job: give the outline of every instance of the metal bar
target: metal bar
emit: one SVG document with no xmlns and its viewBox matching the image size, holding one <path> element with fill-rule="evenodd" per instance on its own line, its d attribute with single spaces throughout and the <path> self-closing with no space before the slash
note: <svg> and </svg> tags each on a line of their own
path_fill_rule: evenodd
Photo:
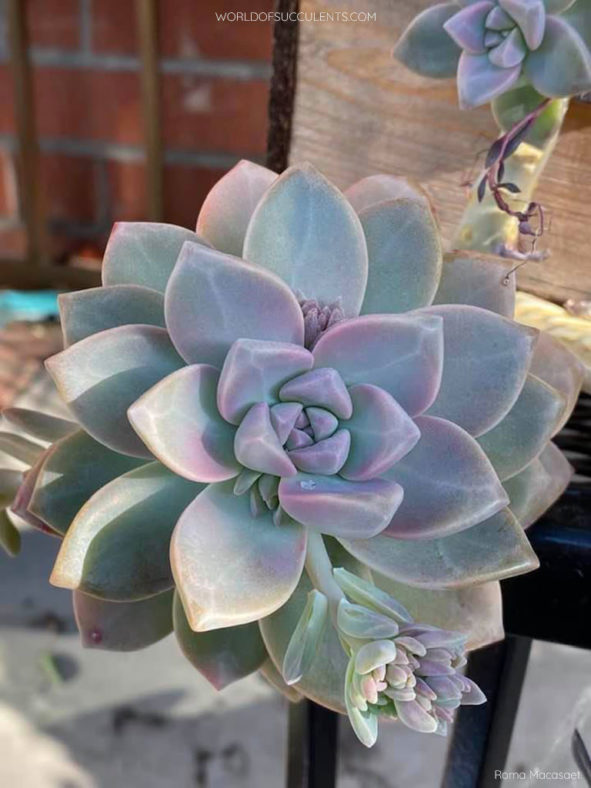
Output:
<svg viewBox="0 0 591 788">
<path fill-rule="evenodd" d="M 591 649 L 591 632 L 588 624 L 591 617 L 591 598 L 589 591 L 591 584 L 591 489 L 589 485 L 574 483 L 556 504 L 534 525 L 526 532 L 540 561 L 540 567 L 537 571 L 502 581 L 505 629 L 509 633 Z"/>
<path fill-rule="evenodd" d="M 442 784 L 442 788 L 492 788 L 499 785 L 498 771 L 504 770 L 531 648 L 531 638 L 508 636 L 504 641 L 472 653 L 469 659 L 467 673 L 483 690 L 487 696 L 487 703 L 482 706 L 462 706 L 458 711 Z"/>
<path fill-rule="evenodd" d="M 267 153 L 267 166 L 277 172 L 281 172 L 288 166 L 291 142 L 293 113 L 295 97 L 297 73 L 298 34 L 299 28 L 295 16 L 293 21 L 280 19 L 274 24 L 273 67 L 269 101 L 269 123 Z M 276 0 L 274 9 L 284 15 L 299 11 L 299 0 Z"/>
<path fill-rule="evenodd" d="M 27 233 L 27 245 L 28 263 L 41 266 L 46 261 L 47 253 L 47 241 L 44 202 L 40 172 L 39 147 L 37 136 L 31 67 L 28 50 L 28 34 L 26 16 L 26 3 L 21 0 L 8 0 L 7 5 L 8 31 L 10 50 L 10 57 L 13 79 L 15 115 L 18 144 L 18 169 L 19 199 L 21 210 Z"/>
<path fill-rule="evenodd" d="M 141 70 L 140 75 L 145 144 L 148 203 L 148 218 L 153 221 L 161 221 L 164 213 L 163 186 L 163 151 L 160 120 L 160 88 L 158 58 L 157 0 L 136 0 L 136 4 Z"/>
<path fill-rule="evenodd" d="M 288 726 L 287 780 L 286 784 L 287 788 L 335 788 L 336 784 L 338 723 L 339 715 L 308 700 L 304 700 L 296 704 L 290 704 Z"/>
</svg>

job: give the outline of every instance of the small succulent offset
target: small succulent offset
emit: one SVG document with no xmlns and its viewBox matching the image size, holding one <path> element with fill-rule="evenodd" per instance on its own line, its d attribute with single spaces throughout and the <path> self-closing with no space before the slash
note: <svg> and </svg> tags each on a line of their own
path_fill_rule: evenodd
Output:
<svg viewBox="0 0 591 788">
<path fill-rule="evenodd" d="M 530 84 L 543 97 L 564 98 L 591 90 L 591 7 L 588 0 L 458 0 L 432 6 L 417 16 L 402 35 L 395 48 L 394 55 L 412 70 L 429 77 L 457 77 L 460 106 L 465 109 L 486 103 L 515 87 Z"/>
<path fill-rule="evenodd" d="M 281 175 L 243 161 L 218 182 L 205 200 L 194 232 L 167 224 L 116 224 L 105 253 L 102 287 L 60 297 L 65 350 L 48 361 L 49 370 L 76 423 L 46 449 L 30 471 L 19 494 L 19 512 L 64 538 L 50 581 L 72 591 L 82 640 L 90 646 L 123 650 L 146 646 L 174 630 L 186 656 L 218 689 L 258 669 L 293 699 L 305 696 L 348 715 L 358 736 L 368 747 L 375 742 L 379 719 L 397 719 L 418 731 L 444 733 L 458 704 L 483 702 L 483 694 L 460 672 L 466 651 L 502 637 L 500 579 L 538 566 L 524 531 L 564 491 L 572 469 L 551 440 L 573 409 L 583 377 L 579 363 L 556 340 L 513 322 L 515 283 L 502 259 L 466 253 L 442 254 L 438 228 L 424 192 L 402 178 L 372 175 L 341 193 L 310 165 L 294 166 Z"/>
</svg>

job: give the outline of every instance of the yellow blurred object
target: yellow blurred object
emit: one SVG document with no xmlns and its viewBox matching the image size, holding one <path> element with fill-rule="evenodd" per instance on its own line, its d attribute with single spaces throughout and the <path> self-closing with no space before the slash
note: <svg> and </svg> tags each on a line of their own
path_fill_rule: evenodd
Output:
<svg viewBox="0 0 591 788">
<path fill-rule="evenodd" d="M 591 319 L 587 317 L 574 315 L 563 307 L 519 290 L 516 295 L 515 319 L 524 324 L 547 332 L 560 341 L 577 356 L 584 366 L 586 371 L 583 389 L 586 393 L 591 393 Z"/>
</svg>

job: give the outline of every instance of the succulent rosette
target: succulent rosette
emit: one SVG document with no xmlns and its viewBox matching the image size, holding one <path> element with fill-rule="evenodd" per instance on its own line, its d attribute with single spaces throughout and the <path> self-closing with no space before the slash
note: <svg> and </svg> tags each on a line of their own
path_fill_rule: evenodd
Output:
<svg viewBox="0 0 591 788">
<path fill-rule="evenodd" d="M 378 718 L 396 718 L 418 730 L 443 733 L 455 707 L 484 698 L 460 673 L 464 651 L 502 637 L 499 579 L 535 568 L 538 562 L 523 531 L 561 494 L 571 476 L 570 466 L 551 440 L 574 406 L 583 375 L 578 361 L 555 341 L 512 321 L 516 285 L 503 260 L 464 253 L 442 254 L 438 228 L 424 192 L 401 177 L 371 176 L 342 193 L 311 166 L 294 166 L 279 176 L 258 165 L 242 161 L 213 187 L 199 214 L 196 233 L 167 224 L 116 224 L 105 253 L 102 287 L 60 297 L 65 349 L 47 363 L 77 428 L 50 445 L 30 476 L 20 507 L 64 538 L 51 579 L 54 584 L 74 590 L 76 615 L 86 645 L 125 650 L 150 644 L 174 628 L 185 655 L 218 688 L 258 669 L 292 698 L 305 696 L 348 714 L 360 739 L 370 746 L 376 739 Z"/>
<path fill-rule="evenodd" d="M 395 56 L 411 69 L 428 77 L 457 77 L 460 106 L 467 108 L 489 102 L 512 88 L 529 84 L 543 97 L 564 98 L 591 90 L 591 5 L 588 0 L 459 0 L 454 2 L 436 4 L 419 14 L 404 32 L 395 48 Z"/>
</svg>

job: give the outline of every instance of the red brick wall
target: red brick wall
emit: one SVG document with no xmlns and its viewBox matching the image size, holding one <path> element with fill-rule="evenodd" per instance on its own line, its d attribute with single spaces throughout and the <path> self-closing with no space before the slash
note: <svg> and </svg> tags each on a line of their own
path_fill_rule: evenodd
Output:
<svg viewBox="0 0 591 788">
<path fill-rule="evenodd" d="M 42 171 L 53 254 L 59 258 L 85 246 L 101 250 L 114 219 L 145 219 L 146 199 L 135 10 L 135 0 L 23 0 L 27 4 L 38 130 L 42 155 Z M 217 22 L 215 11 L 271 11 L 273 0 L 159 0 L 159 20 L 162 128 L 165 145 L 164 201 L 166 221 L 193 227 L 200 204 L 211 185 L 241 157 L 262 160 L 265 151 L 272 26 L 265 22 Z M 4 18 L 0 18 L 0 257 L 24 253 L 24 236 L 18 210 L 14 163 L 15 150 L 13 100 Z"/>
</svg>

